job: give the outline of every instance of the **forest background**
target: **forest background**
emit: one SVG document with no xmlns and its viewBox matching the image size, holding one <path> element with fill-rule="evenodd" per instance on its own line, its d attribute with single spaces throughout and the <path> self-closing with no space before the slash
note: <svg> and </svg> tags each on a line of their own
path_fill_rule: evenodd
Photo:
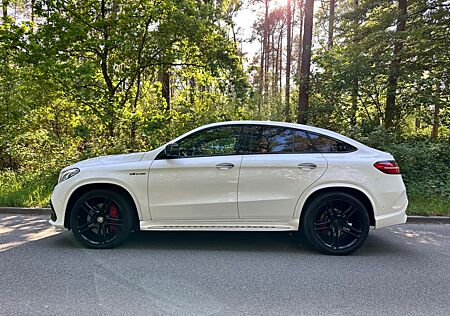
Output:
<svg viewBox="0 0 450 316">
<path fill-rule="evenodd" d="M 0 30 L 0 206 L 46 206 L 61 167 L 83 159 L 100 155 L 150 150 L 191 129 L 215 121 L 250 119 L 296 122 L 327 128 L 354 138 L 376 148 L 391 152 L 400 164 L 410 199 L 409 214 L 450 215 L 450 1 L 437 0 L 158 0 L 2 0 Z"/>
</svg>

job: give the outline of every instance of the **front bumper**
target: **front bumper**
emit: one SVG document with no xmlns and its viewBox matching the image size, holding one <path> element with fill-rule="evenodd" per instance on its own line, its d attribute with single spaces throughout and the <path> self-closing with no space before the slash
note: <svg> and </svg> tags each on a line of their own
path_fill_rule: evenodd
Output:
<svg viewBox="0 0 450 316">
<path fill-rule="evenodd" d="M 65 229 L 64 224 L 65 210 L 66 202 L 64 198 L 68 195 L 70 188 L 63 184 L 57 184 L 54 189 L 51 198 L 50 203 L 52 210 L 52 214 L 49 223 L 55 227 L 61 229 Z"/>
<path fill-rule="evenodd" d="M 52 201 L 50 199 L 51 214 L 50 219 L 52 222 L 56 222 L 57 220 L 57 215 L 54 209 Z"/>
</svg>

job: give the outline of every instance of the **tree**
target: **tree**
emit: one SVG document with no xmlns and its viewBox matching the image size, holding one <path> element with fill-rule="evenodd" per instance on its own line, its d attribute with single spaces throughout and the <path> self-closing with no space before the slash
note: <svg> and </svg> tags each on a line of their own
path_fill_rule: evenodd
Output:
<svg viewBox="0 0 450 316">
<path fill-rule="evenodd" d="M 403 47 L 403 43 L 402 34 L 405 30 L 406 26 L 407 4 L 407 0 L 398 0 L 398 9 L 399 13 L 397 20 L 396 34 L 396 38 L 393 51 L 393 55 L 391 63 L 390 68 L 387 86 L 386 104 L 385 115 L 385 126 L 388 130 L 394 128 L 394 124 L 396 119 L 398 119 L 398 113 L 399 111 L 396 106 L 396 93 L 397 89 L 398 79 L 400 75 L 401 59 L 401 52 Z"/>
<path fill-rule="evenodd" d="M 333 44 L 334 27 L 335 9 L 335 0 L 330 0 L 329 7 L 329 13 L 328 32 L 328 41 L 327 48 L 330 49 L 332 48 Z"/>
<path fill-rule="evenodd" d="M 306 0 L 305 3 L 304 29 L 303 38 L 303 49 L 300 76 L 298 111 L 298 117 L 297 121 L 302 124 L 306 124 L 307 120 L 307 112 L 309 105 L 309 89 L 311 56 L 313 23 L 313 18 L 314 0 Z"/>
<path fill-rule="evenodd" d="M 290 85 L 291 79 L 290 81 L 291 69 L 291 59 L 292 45 L 291 40 L 292 32 L 291 9 L 291 1 L 289 0 L 287 1 L 286 10 L 287 14 L 286 15 L 287 32 L 286 55 L 286 70 L 285 68 L 286 75 L 285 98 L 285 120 L 290 122 Z"/>
<path fill-rule="evenodd" d="M 47 44 L 45 51 L 38 49 L 35 57 L 43 60 L 43 70 L 57 82 L 68 98 L 85 106 L 94 113 L 109 137 L 114 137 L 120 112 L 131 111 L 130 116 L 134 113 L 142 91 L 143 77 L 154 78 L 160 75 L 162 97 L 165 99 L 165 110 L 170 109 L 170 88 L 169 79 L 170 67 L 195 67 L 217 72 L 220 68 L 236 69 L 238 61 L 235 56 L 235 47 L 228 39 L 218 23 L 214 14 L 215 7 L 189 0 L 179 1 L 111 1 L 103 0 L 90 6 L 78 1 L 58 1 L 48 10 L 39 12 L 45 16 L 45 21 L 34 37 L 35 41 Z"/>
</svg>

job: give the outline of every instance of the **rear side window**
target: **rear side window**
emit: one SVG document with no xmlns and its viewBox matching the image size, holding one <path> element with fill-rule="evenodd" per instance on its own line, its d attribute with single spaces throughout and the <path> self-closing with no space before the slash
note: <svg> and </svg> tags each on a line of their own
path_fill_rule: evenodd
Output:
<svg viewBox="0 0 450 316">
<path fill-rule="evenodd" d="M 344 142 L 322 135 L 309 132 L 310 139 L 318 152 L 325 153 L 337 153 L 352 152 L 357 150 L 355 147 Z"/>
<path fill-rule="evenodd" d="M 248 126 L 244 129 L 245 138 L 244 145 L 244 152 L 257 154 L 266 153 L 301 153 L 314 152 L 313 147 L 306 134 L 304 131 L 289 128 L 272 126 L 263 126 L 254 125 Z"/>
</svg>

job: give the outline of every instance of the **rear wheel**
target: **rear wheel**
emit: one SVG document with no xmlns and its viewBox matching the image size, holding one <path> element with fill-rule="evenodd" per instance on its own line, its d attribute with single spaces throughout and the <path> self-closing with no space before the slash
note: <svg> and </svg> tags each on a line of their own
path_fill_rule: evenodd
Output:
<svg viewBox="0 0 450 316">
<path fill-rule="evenodd" d="M 303 221 L 303 226 L 304 232 L 309 242 L 317 249 L 323 253 L 335 255 L 346 255 L 351 253 L 358 249 L 363 244 L 367 237 L 370 225 L 368 213 L 364 205 L 356 198 L 350 194 L 339 192 L 332 192 L 321 195 L 308 206 Z"/>
<path fill-rule="evenodd" d="M 112 248 L 122 243 L 128 236 L 131 232 L 135 221 L 134 212 L 134 205 L 129 199 L 116 192 L 101 189 L 91 191 L 81 196 L 75 204 L 71 212 L 70 221 L 71 228 L 77 239 L 85 245 L 92 248 Z"/>
</svg>

